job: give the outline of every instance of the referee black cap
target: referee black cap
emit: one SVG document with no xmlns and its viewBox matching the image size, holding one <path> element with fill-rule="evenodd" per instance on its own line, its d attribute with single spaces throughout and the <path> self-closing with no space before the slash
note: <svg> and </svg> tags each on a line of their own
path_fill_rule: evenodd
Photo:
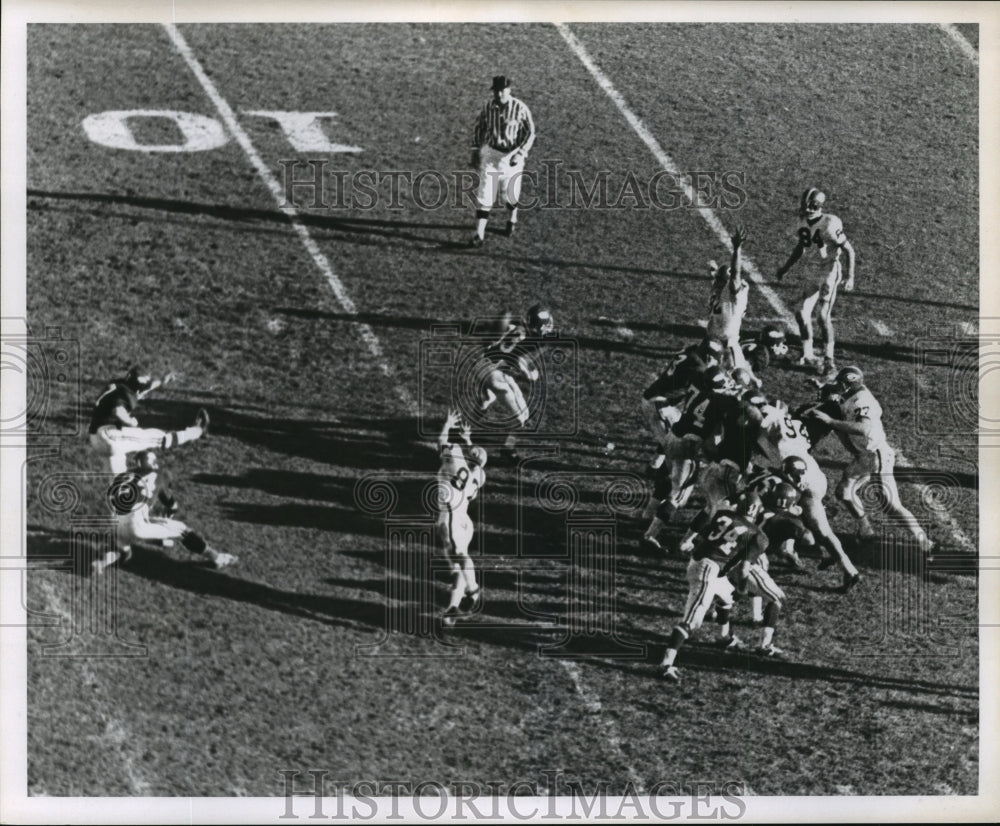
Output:
<svg viewBox="0 0 1000 826">
<path fill-rule="evenodd" d="M 510 86 L 510 81 L 505 75 L 498 75 L 493 77 L 492 86 L 492 91 L 500 91 Z"/>
</svg>

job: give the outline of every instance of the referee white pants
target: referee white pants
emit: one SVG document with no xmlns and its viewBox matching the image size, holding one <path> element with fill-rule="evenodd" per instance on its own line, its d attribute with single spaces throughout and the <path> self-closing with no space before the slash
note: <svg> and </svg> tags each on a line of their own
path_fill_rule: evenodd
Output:
<svg viewBox="0 0 1000 826">
<path fill-rule="evenodd" d="M 510 161 L 515 152 L 504 153 L 487 145 L 480 150 L 479 182 L 476 194 L 478 209 L 489 211 L 494 206 L 498 193 L 505 203 L 516 206 L 520 195 L 522 175 L 524 166 L 524 158 L 516 165 L 511 165 Z"/>
</svg>

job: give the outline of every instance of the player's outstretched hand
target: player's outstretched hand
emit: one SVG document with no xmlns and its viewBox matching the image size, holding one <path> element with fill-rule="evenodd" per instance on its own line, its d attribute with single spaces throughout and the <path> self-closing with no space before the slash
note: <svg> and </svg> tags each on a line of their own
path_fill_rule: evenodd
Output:
<svg viewBox="0 0 1000 826">
<path fill-rule="evenodd" d="M 731 240 L 734 248 L 738 248 L 746 243 L 750 236 L 749 233 L 743 225 L 737 224 L 731 235 Z"/>
</svg>

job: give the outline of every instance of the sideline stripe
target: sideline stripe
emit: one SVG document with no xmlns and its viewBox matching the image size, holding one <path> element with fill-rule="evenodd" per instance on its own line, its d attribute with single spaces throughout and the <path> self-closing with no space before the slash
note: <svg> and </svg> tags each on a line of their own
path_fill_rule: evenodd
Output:
<svg viewBox="0 0 1000 826">
<path fill-rule="evenodd" d="M 175 48 L 185 61 L 218 111 L 225 125 L 247 156 L 249 160 L 274 197 L 279 210 L 286 216 L 319 270 L 325 278 L 342 310 L 349 315 L 357 315 L 357 308 L 343 284 L 299 217 L 298 209 L 285 202 L 285 193 L 279 181 L 263 161 L 246 133 L 239 124 L 233 110 L 220 94 L 195 57 L 183 36 L 173 24 L 163 25 Z M 415 400 L 397 380 L 384 355 L 380 341 L 370 325 L 359 322 L 358 327 L 361 337 L 380 370 L 391 382 L 393 387 L 409 413 L 416 416 L 419 411 Z"/>
<path fill-rule="evenodd" d="M 593 60 L 585 48 L 564 23 L 556 23 L 556 28 L 569 47 L 612 101 L 621 114 L 648 148 L 664 170 L 673 176 L 684 190 L 685 195 L 692 204 L 696 203 L 695 192 L 677 164 L 667 155 L 653 135 L 638 116 L 631 110 L 623 97 Z M 763 276 L 750 258 L 744 254 L 743 265 L 750 279 L 774 310 L 787 324 L 797 326 L 793 315 L 776 292 L 764 282 Z M 949 513 L 939 508 L 929 508 L 933 519 L 944 527 L 955 542 L 967 551 L 976 552 L 977 548 Z M 723 224 L 714 211 L 706 207 L 699 207 L 696 211 L 706 222 L 724 246 L 731 250 L 729 235 Z M 922 501 L 928 503 L 936 501 L 933 493 L 927 486 L 920 483 L 912 483 Z M 914 465 L 896 448 L 896 464 L 907 469 Z M 971 48 L 967 41 L 955 30 L 956 34 Z"/>
<path fill-rule="evenodd" d="M 979 56 L 977 50 L 963 34 L 953 24 L 939 24 L 940 28 L 955 42 L 970 61 L 978 68 L 979 64 Z"/>
</svg>

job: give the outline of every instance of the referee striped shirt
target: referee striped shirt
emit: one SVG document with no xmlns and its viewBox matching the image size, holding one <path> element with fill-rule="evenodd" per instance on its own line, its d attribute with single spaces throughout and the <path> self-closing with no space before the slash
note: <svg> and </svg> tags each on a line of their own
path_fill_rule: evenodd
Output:
<svg viewBox="0 0 1000 826">
<path fill-rule="evenodd" d="M 491 99 L 483 108 L 475 128 L 473 149 L 487 145 L 499 151 L 506 153 L 519 149 L 525 153 L 529 151 L 535 139 L 535 129 L 530 110 L 521 100 L 512 97 L 504 104 Z"/>
</svg>

